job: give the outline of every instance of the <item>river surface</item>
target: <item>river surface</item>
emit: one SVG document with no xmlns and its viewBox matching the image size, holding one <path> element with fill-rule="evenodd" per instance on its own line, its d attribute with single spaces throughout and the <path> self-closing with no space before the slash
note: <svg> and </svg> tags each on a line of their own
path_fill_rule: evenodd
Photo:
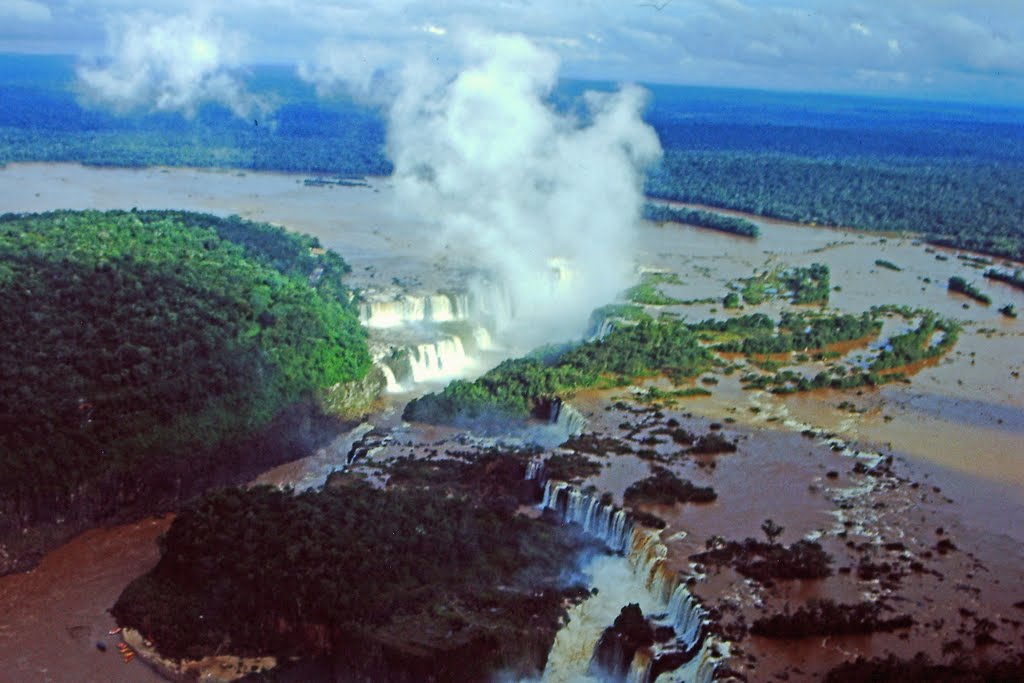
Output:
<svg viewBox="0 0 1024 683">
<path fill-rule="evenodd" d="M 937 364 L 922 368 L 908 384 L 854 392 L 823 391 L 784 397 L 742 390 L 736 377 L 722 377 L 708 398 L 687 399 L 686 408 L 709 419 L 730 419 L 749 430 L 789 431 L 795 448 L 800 424 L 814 425 L 919 462 L 922 475 L 951 489 L 963 516 L 975 521 L 1004 519 L 1008 535 L 1024 536 L 1024 379 L 1024 321 L 1004 318 L 995 309 L 1009 302 L 1024 311 L 1024 292 L 986 279 L 953 251 L 928 248 L 912 239 L 839 229 L 813 228 L 750 216 L 762 231 L 757 240 L 677 225 L 640 225 L 636 234 L 638 265 L 669 269 L 681 275 L 682 284 L 662 288 L 678 299 L 722 298 L 730 281 L 770 268 L 826 263 L 831 268 L 833 309 L 856 314 L 878 304 L 920 305 L 961 321 L 965 328 L 953 352 Z M 369 187 L 307 187 L 301 175 L 184 169 L 100 169 L 67 164 L 13 164 L 0 169 L 0 213 L 65 209 L 185 209 L 251 218 L 314 234 L 353 265 L 351 284 L 361 287 L 390 283 L 392 277 L 411 278 L 427 287 L 450 284 L 453 273 L 472 264 L 431 243 L 428 224 L 412 212 L 396 209 L 387 179 L 371 179 Z M 49 554 L 33 572 L 0 578 L 0 681 L 136 681 L 159 680 L 138 662 L 123 665 L 106 633 L 113 623 L 106 612 L 127 583 L 153 565 L 158 555 L 154 540 L 170 521 L 165 519 L 88 532 Z M 358 433 L 299 463 L 266 474 L 264 482 L 316 485 L 345 454 Z M 736 502 L 757 500 L 758 479 L 782 481 L 789 477 L 790 459 L 779 458 L 774 471 L 721 473 L 734 481 Z M 990 308 L 946 291 L 946 281 L 954 274 L 975 282 L 994 299 Z M 720 305 L 710 303 L 669 308 L 693 320 L 723 314 Z M 621 495 L 628 471 L 617 481 L 612 467 L 599 485 Z M 720 521 L 730 533 L 756 533 L 734 514 Z M 776 314 L 787 306 L 770 302 L 744 310 Z M 392 404 L 381 419 L 390 427 L 399 422 Z M 881 258 L 901 266 L 899 273 L 874 265 Z M 815 511 L 807 526 L 824 526 L 826 520 Z M 96 650 L 95 641 L 103 639 L 112 647 L 104 654 Z M 699 524 L 707 509 L 688 516 L 690 524 Z M 859 413 L 837 407 L 852 400 Z M 749 516 L 756 521 L 764 517 L 760 509 Z"/>
</svg>

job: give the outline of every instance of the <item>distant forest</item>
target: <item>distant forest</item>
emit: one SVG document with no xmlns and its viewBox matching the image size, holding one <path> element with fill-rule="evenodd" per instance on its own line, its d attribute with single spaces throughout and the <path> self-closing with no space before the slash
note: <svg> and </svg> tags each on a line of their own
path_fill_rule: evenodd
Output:
<svg viewBox="0 0 1024 683">
<path fill-rule="evenodd" d="M 653 97 L 646 118 L 656 128 L 666 152 L 663 162 L 648 174 L 646 189 L 652 197 L 700 203 L 801 222 L 920 233 L 938 243 L 1024 260 L 1024 197 L 1014 190 L 1024 185 L 1024 120 L 1019 109 L 835 96 L 650 85 Z M 380 112 L 342 97 L 322 100 L 287 67 L 253 67 L 247 85 L 255 93 L 273 94 L 277 107 L 267 120 L 241 120 L 219 106 L 205 106 L 192 121 L 175 114 L 140 114 L 124 117 L 80 106 L 73 91 L 73 63 L 70 58 L 0 56 L 0 163 L 19 161 L 73 161 L 98 165 L 135 166 L 208 166 L 342 175 L 386 175 L 393 169 L 384 154 L 385 124 Z M 608 83 L 564 81 L 550 98 L 562 110 L 576 107 L 576 96 L 587 89 L 609 89 Z"/>
</svg>

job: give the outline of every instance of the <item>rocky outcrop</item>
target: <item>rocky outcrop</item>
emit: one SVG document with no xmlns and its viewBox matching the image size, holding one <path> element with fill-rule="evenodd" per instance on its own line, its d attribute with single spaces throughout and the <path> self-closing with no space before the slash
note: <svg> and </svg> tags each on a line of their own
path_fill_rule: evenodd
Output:
<svg viewBox="0 0 1024 683">
<path fill-rule="evenodd" d="M 350 382 L 337 384 L 327 389 L 320 397 L 320 404 L 325 412 L 343 419 L 355 419 L 366 415 L 372 405 L 380 396 L 387 386 L 387 380 L 383 371 L 377 366 L 373 366 L 363 379 Z"/>
</svg>

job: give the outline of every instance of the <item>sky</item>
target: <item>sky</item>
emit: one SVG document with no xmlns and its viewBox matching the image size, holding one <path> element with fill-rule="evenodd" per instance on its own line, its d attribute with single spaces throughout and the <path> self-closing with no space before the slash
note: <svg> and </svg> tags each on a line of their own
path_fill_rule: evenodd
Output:
<svg viewBox="0 0 1024 683">
<path fill-rule="evenodd" d="M 376 67 L 400 62 L 405 54 L 431 54 L 436 62 L 448 59 L 456 36 L 470 29 L 522 34 L 560 56 L 562 76 L 590 79 L 862 94 L 1024 104 L 1024 0 L 523 0 L 453 0 L 233 0 L 219 3 L 160 0 L 1 0 L 0 5 L 0 53 L 77 54 L 85 63 L 118 52 L 146 50 L 148 27 L 163 26 L 168 41 L 190 26 L 199 31 L 217 64 L 276 63 L 304 64 L 308 75 L 317 72 L 324 82 L 332 75 L 369 88 Z M 127 30 L 140 35 L 135 45 L 126 45 Z M 168 59 L 182 46 L 170 44 L 165 51 Z"/>
</svg>

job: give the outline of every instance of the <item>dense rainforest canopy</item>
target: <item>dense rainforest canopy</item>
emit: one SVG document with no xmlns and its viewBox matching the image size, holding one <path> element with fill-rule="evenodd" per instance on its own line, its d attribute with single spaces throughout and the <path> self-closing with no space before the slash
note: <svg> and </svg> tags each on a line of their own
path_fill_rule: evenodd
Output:
<svg viewBox="0 0 1024 683">
<path fill-rule="evenodd" d="M 326 489 L 297 493 L 266 487 L 223 490 L 205 495 L 182 509 L 162 542 L 162 558 L 153 571 L 129 584 L 112 611 L 120 623 L 141 630 L 166 657 L 199 657 L 225 647 L 227 652 L 309 657 L 331 653 L 348 660 L 342 680 L 361 670 L 360 680 L 486 680 L 498 668 L 525 675 L 539 674 L 563 614 L 563 598 L 580 590 L 567 588 L 564 571 L 584 542 L 570 529 L 516 513 L 520 504 L 532 501 L 538 491 L 524 480 L 525 459 L 510 454 L 478 455 L 468 463 L 451 460 L 399 460 L 394 463 L 388 489 L 382 490 L 347 473 L 335 475 Z"/>
<path fill-rule="evenodd" d="M 128 487 L 157 473 L 199 476 L 214 448 L 242 440 L 265 426 L 287 406 L 335 384 L 363 378 L 371 366 L 365 335 L 341 278 L 348 268 L 340 256 L 321 249 L 314 238 L 243 220 L 171 211 L 62 212 L 0 216 L 0 416 L 0 491 L 5 519 L 12 528 L 63 515 L 97 495 L 114 509 Z"/>
</svg>

